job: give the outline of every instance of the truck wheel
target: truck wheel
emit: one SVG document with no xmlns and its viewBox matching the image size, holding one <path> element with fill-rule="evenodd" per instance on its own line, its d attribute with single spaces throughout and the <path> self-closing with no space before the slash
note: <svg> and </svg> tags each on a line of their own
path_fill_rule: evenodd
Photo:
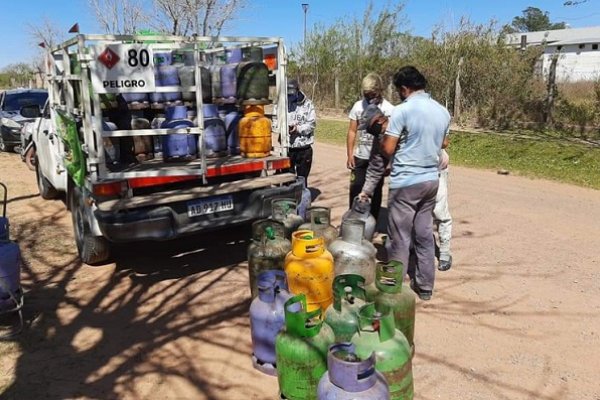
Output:
<svg viewBox="0 0 600 400">
<path fill-rule="evenodd" d="M 40 195 L 44 199 L 54 199 L 58 197 L 58 192 L 48 181 L 41 173 L 38 158 L 37 160 L 37 156 L 35 159 L 37 183 Z"/>
<path fill-rule="evenodd" d="M 92 235 L 89 225 L 84 215 L 84 210 L 85 206 L 80 188 L 74 187 L 70 192 L 70 198 L 69 200 L 75 239 L 80 259 L 85 263 L 89 265 L 98 265 L 109 259 L 110 254 L 110 249 L 108 241 L 102 237 Z"/>
<path fill-rule="evenodd" d="M 36 171 L 36 164 L 37 160 L 35 147 L 32 146 L 28 148 L 23 157 L 26 165 L 31 171 Z"/>
</svg>

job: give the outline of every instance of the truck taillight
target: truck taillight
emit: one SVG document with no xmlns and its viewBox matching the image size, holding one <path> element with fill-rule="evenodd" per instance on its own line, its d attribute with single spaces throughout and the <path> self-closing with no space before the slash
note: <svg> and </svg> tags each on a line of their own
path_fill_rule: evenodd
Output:
<svg viewBox="0 0 600 400">
<path fill-rule="evenodd" d="M 124 181 L 118 181 L 114 182 L 97 184 L 93 186 L 93 192 L 95 196 L 117 196 L 128 191 L 128 186 L 127 181 L 123 180 Z"/>
<path fill-rule="evenodd" d="M 152 186 L 156 186 L 175 183 L 193 180 L 199 180 L 201 177 L 194 175 L 190 176 L 169 176 L 151 177 L 135 178 L 129 179 L 129 188 L 140 188 Z"/>
<path fill-rule="evenodd" d="M 289 169 L 291 165 L 289 158 L 285 158 L 287 159 L 273 160 L 275 161 L 269 161 L 267 165 L 267 169 L 272 170 L 276 170 Z"/>
</svg>

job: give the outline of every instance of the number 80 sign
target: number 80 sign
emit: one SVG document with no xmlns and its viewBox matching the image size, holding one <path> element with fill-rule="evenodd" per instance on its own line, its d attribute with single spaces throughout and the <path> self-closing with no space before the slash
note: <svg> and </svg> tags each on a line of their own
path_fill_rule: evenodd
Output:
<svg viewBox="0 0 600 400">
<path fill-rule="evenodd" d="M 144 44 L 110 44 L 91 47 L 92 60 L 90 64 L 93 89 L 98 93 L 136 93 L 153 92 L 155 87 L 153 56 L 152 48 Z"/>
</svg>

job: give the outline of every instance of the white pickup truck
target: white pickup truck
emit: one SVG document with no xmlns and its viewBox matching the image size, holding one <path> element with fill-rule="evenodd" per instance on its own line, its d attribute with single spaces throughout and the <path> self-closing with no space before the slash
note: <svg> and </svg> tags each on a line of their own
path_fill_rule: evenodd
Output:
<svg viewBox="0 0 600 400">
<path fill-rule="evenodd" d="M 35 123 L 33 137 L 36 154 L 36 172 L 41 197 L 48 199 L 65 192 L 72 218 L 77 246 L 81 260 L 89 264 L 101 263 L 110 258 L 110 242 L 173 239 L 183 235 L 246 223 L 271 215 L 271 200 L 278 198 L 293 198 L 300 202 L 304 185 L 304 181 L 291 172 L 287 149 L 288 141 L 285 49 L 280 38 L 82 35 L 78 35 L 50 50 L 46 61 L 49 86 L 49 101 L 42 111 L 34 107 L 26 112 L 38 117 Z M 269 63 L 269 100 L 265 107 L 273 118 L 271 153 L 266 157 L 246 158 L 237 154 L 211 158 L 205 154 L 203 110 L 202 84 L 186 87 L 181 85 L 157 86 L 153 77 L 153 53 L 169 51 L 174 53 L 184 51 L 195 61 L 195 82 L 202 82 L 201 68 L 213 54 L 248 47 L 263 49 L 272 56 Z M 185 104 L 195 114 L 198 121 L 194 126 L 183 129 L 164 129 L 146 126 L 138 129 L 107 129 L 107 116 L 130 119 L 132 113 L 157 116 L 164 112 L 164 105 L 151 103 L 123 103 L 124 94 L 139 92 L 140 88 L 125 84 L 111 85 L 101 84 L 107 80 L 122 82 L 133 80 L 143 83 L 145 91 L 160 93 L 179 91 L 196 93 L 194 100 Z M 173 133 L 195 135 L 198 139 L 197 159 L 168 162 L 160 158 L 115 161 L 108 147 L 123 141 L 143 138 L 153 140 Z M 131 63 L 131 58 L 141 54 L 145 57 Z M 232 105 L 239 108 L 244 104 L 239 101 Z M 107 62 L 107 48 L 111 59 Z"/>
</svg>

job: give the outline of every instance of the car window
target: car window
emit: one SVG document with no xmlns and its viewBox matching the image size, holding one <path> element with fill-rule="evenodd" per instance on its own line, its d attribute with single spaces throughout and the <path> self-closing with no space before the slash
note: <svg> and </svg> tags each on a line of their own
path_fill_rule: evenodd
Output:
<svg viewBox="0 0 600 400">
<path fill-rule="evenodd" d="M 24 106 L 35 104 L 39 105 L 41 109 L 44 105 L 49 94 L 41 92 L 38 93 L 34 92 L 25 92 L 23 93 L 6 94 L 3 109 L 5 111 L 18 111 Z"/>
</svg>

